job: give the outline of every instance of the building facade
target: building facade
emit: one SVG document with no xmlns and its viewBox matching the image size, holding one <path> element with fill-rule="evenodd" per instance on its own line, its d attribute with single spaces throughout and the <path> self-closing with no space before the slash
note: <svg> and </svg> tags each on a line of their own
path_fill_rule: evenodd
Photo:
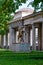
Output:
<svg viewBox="0 0 43 65">
<path fill-rule="evenodd" d="M 5 40 L 4 42 L 5 44 L 7 40 L 7 45 L 6 43 L 7 47 L 9 44 L 9 49 L 10 49 L 17 52 L 20 51 L 24 51 L 37 50 L 43 50 L 43 12 L 40 11 L 40 12 L 30 14 L 30 16 L 28 13 L 30 12 L 27 13 L 27 10 L 26 11 L 22 10 L 23 11 L 20 11 L 16 13 L 14 18 L 13 21 L 12 21 L 8 24 L 9 28 L 9 32 L 7 36 L 8 36 L 6 41 L 6 35 L 3 37 L 5 37 L 4 40 Z M 24 12 L 28 14 L 26 16 L 22 16 Z"/>
</svg>

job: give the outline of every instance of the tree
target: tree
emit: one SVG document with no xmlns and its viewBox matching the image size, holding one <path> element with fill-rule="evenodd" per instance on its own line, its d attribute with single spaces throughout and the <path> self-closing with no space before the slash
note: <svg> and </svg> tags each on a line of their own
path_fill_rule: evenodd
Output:
<svg viewBox="0 0 43 65">
<path fill-rule="evenodd" d="M 20 3 L 25 3 L 27 1 L 25 0 L 0 0 L 0 34 L 3 35 L 5 34 L 8 29 L 7 25 L 8 21 L 12 19 L 14 17 L 10 15 L 12 14 L 10 13 L 15 13 L 15 10 L 18 9 L 20 5 L 23 5 Z"/>
<path fill-rule="evenodd" d="M 30 6 L 28 5 L 32 5 L 33 8 L 34 6 L 34 12 L 35 12 L 40 9 L 41 9 L 42 12 L 43 10 L 43 0 L 35 0 L 31 2 L 27 5 Z"/>
<path fill-rule="evenodd" d="M 3 35 L 6 34 L 7 34 L 8 30 L 8 26 L 7 23 L 15 16 L 10 15 L 13 13 L 15 13 L 16 9 L 18 9 L 20 5 L 23 5 L 20 3 L 25 3 L 27 1 L 25 0 L 0 0 L 0 29 L 1 41 L 1 46 L 2 44 L 1 48 L 3 45 Z M 6 35 L 6 37 L 7 37 L 7 36 Z M 7 42 L 6 41 L 6 43 L 7 43 Z"/>
</svg>

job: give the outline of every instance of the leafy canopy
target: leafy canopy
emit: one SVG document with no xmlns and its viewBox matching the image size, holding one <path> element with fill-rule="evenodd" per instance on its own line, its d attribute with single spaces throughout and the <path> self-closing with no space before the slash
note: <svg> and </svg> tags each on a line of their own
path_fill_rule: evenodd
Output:
<svg viewBox="0 0 43 65">
<path fill-rule="evenodd" d="M 2 35 L 6 33 L 8 29 L 8 28 L 7 24 L 9 20 L 10 20 L 14 17 L 10 15 L 12 14 L 10 13 L 15 13 L 15 10 L 19 8 L 20 5 L 23 5 L 20 3 L 26 3 L 27 0 L 0 0 L 0 34 L 2 34 Z M 29 6 L 31 3 L 32 7 L 34 7 L 34 11 L 36 12 L 36 10 L 41 9 L 43 12 L 43 0 L 35 0 L 31 2 L 30 2 Z M 40 3 L 40 4 L 39 5 L 39 3 Z"/>
<path fill-rule="evenodd" d="M 20 5 L 23 5 L 20 3 L 25 3 L 27 1 L 25 0 L 0 0 L 0 34 L 2 34 L 2 35 L 6 33 L 8 29 L 8 28 L 7 24 L 9 20 L 11 20 L 13 16 L 11 16 L 11 13 L 15 13 L 15 10 L 19 8 Z"/>
</svg>

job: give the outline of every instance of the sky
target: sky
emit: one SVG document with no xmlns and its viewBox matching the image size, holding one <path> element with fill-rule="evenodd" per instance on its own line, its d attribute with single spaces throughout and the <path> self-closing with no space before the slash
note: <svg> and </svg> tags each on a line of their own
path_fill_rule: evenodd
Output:
<svg viewBox="0 0 43 65">
<path fill-rule="evenodd" d="M 19 8 L 18 10 L 24 8 L 26 8 L 29 3 L 33 1 L 34 0 L 29 0 L 24 4 L 23 2 L 21 7 L 20 5 Z M 30 8 L 34 9 L 30 4 L 29 8 Z"/>
<path fill-rule="evenodd" d="M 32 1 L 34 0 L 28 0 L 25 4 L 21 4 L 23 5 L 18 8 L 22 8 L 27 7 L 28 4 Z M 30 5 L 29 7 L 31 7 Z"/>
<path fill-rule="evenodd" d="M 29 3 L 33 1 L 34 0 L 27 0 L 25 4 L 23 3 L 21 4 L 23 5 L 18 7 L 20 8 L 15 11 L 16 12 L 21 9 L 24 8 L 26 8 Z M 34 9 L 31 5 L 27 8 L 31 8 Z M 10 15 L 15 15 L 13 13 Z"/>
</svg>

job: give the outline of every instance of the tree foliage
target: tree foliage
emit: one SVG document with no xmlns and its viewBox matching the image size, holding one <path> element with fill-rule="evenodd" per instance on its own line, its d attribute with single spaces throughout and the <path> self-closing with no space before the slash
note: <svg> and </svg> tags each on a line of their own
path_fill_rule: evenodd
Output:
<svg viewBox="0 0 43 65">
<path fill-rule="evenodd" d="M 8 28 L 7 24 L 9 20 L 11 20 L 13 16 L 11 16 L 11 13 L 15 13 L 15 10 L 19 8 L 20 5 L 23 5 L 20 3 L 26 3 L 27 0 L 0 0 L 0 34 L 3 34 L 1 35 L 5 34 L 8 29 Z M 33 8 L 34 6 L 34 10 L 36 13 L 36 10 L 41 9 L 43 12 L 43 0 L 35 0 L 31 2 L 30 2 L 29 6 L 31 3 Z"/>
<path fill-rule="evenodd" d="M 34 9 L 35 12 L 40 9 L 43 11 L 43 0 L 35 0 L 29 3 L 29 5 L 33 5 L 31 6 L 35 8 Z"/>
<path fill-rule="evenodd" d="M 8 29 L 7 25 L 8 21 L 12 19 L 13 16 L 11 16 L 11 13 L 15 13 L 15 10 L 19 8 L 20 5 L 23 5 L 20 3 L 25 3 L 27 1 L 25 0 L 0 0 L 0 34 L 3 34 L 1 35 L 5 34 Z"/>
</svg>

